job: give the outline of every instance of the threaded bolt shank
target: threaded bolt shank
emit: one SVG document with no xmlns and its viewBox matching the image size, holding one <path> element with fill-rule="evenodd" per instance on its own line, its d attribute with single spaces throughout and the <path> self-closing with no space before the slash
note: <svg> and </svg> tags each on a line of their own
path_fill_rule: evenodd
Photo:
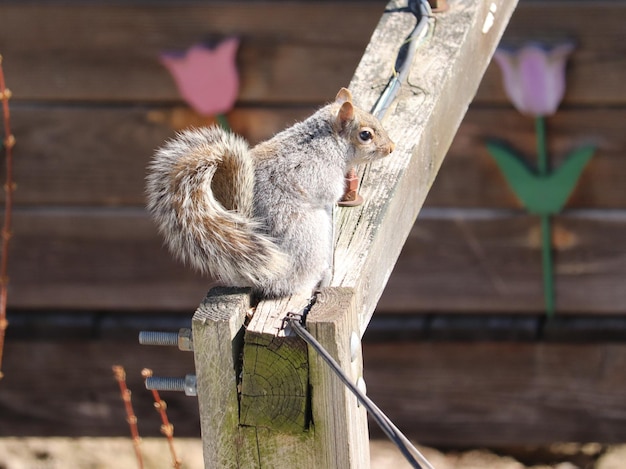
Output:
<svg viewBox="0 0 626 469">
<path fill-rule="evenodd" d="M 174 346 L 178 346 L 178 333 L 172 332 L 148 331 L 141 331 L 139 334 L 139 343 L 143 345 L 151 345 Z"/>
<path fill-rule="evenodd" d="M 139 344 L 144 345 L 171 346 L 178 346 L 179 349 L 183 351 L 193 351 L 193 336 L 191 328 L 182 328 L 177 332 L 149 331 L 141 331 L 139 334 Z"/>
<path fill-rule="evenodd" d="M 161 377 L 155 376 L 147 377 L 145 381 L 145 385 L 148 390 L 169 391 L 182 391 L 188 396 L 197 396 L 197 386 L 196 375 L 189 374 L 184 377 Z"/>
</svg>

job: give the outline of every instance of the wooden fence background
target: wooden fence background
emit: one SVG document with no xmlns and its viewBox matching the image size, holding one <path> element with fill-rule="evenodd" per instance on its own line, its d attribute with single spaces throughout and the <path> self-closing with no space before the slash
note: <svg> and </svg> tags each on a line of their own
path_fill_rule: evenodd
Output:
<svg viewBox="0 0 626 469">
<path fill-rule="evenodd" d="M 241 80 L 240 98 L 228 118 L 233 128 L 254 143 L 309 114 L 349 81 L 384 7 L 385 1 L 255 2 L 154 2 L 0 2 L 0 48 L 12 98 L 13 131 L 17 139 L 15 177 L 18 184 L 10 258 L 9 327 L 4 379 L 0 386 L 0 423 L 0 434 L 126 434 L 109 364 L 121 362 L 131 371 L 148 365 L 161 374 L 184 374 L 193 370 L 192 357 L 181 352 L 136 346 L 134 330 L 150 321 L 167 328 L 189 321 L 210 283 L 171 260 L 144 209 L 143 178 L 152 151 L 179 128 L 205 122 L 181 102 L 172 80 L 157 58 L 162 51 L 185 48 L 207 38 L 235 35 L 242 39 L 238 57 Z M 553 440 L 618 441 L 626 438 L 626 408 L 623 401 L 626 328 L 621 321 L 626 311 L 626 183 L 625 134 L 626 1 L 521 0 L 504 40 L 570 38 L 578 44 L 569 64 L 567 93 L 559 112 L 547 121 L 550 150 L 555 166 L 568 149 L 592 141 L 598 148 L 563 214 L 555 218 L 557 320 L 543 321 L 539 220 L 524 214 L 486 150 L 485 140 L 500 137 L 532 157 L 534 153 L 533 121 L 518 114 L 505 97 L 498 68 L 492 63 L 459 131 L 383 295 L 364 348 L 365 374 L 370 394 L 398 423 L 423 441 L 438 444 L 502 444 Z M 174 395 L 168 399 L 178 431 L 192 436 L 198 429 L 196 400 Z M 151 415 L 149 401 L 137 413 Z M 32 386 L 35 374 L 46 389 Z"/>
</svg>

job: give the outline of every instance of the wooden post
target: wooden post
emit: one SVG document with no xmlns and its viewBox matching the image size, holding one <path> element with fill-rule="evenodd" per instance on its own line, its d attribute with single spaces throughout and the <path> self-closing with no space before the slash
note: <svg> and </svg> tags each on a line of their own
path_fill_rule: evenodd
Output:
<svg viewBox="0 0 626 469">
<path fill-rule="evenodd" d="M 340 381 L 315 351 L 309 349 L 309 360 L 312 412 L 316 438 L 317 465 L 310 467 L 339 468 L 370 468 L 367 417 L 365 409 L 358 405 L 356 398 Z M 335 288 L 331 287 L 321 291 L 314 306 L 308 315 L 306 323 L 308 330 L 333 357 L 355 383 L 363 379 L 363 365 L 358 331 L 359 327 L 355 292 L 348 288 Z"/>
<path fill-rule="evenodd" d="M 249 290 L 241 289 L 216 288 L 211 290 L 194 315 L 192 321 L 195 365 L 205 468 L 247 467 L 239 464 L 239 431 L 238 376 L 241 368 L 239 356 L 243 346 L 243 325 L 250 306 Z"/>
<path fill-rule="evenodd" d="M 366 201 L 359 207 L 338 209 L 335 271 L 331 287 L 322 291 L 307 318 L 307 327 L 355 382 L 363 377 L 359 342 L 415 219 L 514 8 L 517 1 L 449 0 L 449 10 L 436 16 L 434 31 L 417 51 L 407 82 L 382 122 L 397 145 L 394 155 L 360 170 L 361 192 Z M 366 413 L 319 357 L 282 325 L 286 313 L 300 311 L 307 302 L 306 297 L 260 302 L 243 335 L 243 326 L 249 305 L 248 295 L 230 290 L 213 290 L 194 316 L 194 342 L 205 468 L 369 468 Z M 371 108 L 389 80 L 398 50 L 415 24 L 415 17 L 403 9 L 407 2 L 395 0 L 388 4 L 349 87 L 360 107 Z"/>
</svg>

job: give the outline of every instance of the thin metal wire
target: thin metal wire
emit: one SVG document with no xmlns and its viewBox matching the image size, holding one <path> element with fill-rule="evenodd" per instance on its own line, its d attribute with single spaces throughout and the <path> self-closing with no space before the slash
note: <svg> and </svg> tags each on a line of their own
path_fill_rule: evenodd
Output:
<svg viewBox="0 0 626 469">
<path fill-rule="evenodd" d="M 392 72 L 392 76 L 370 112 L 379 119 L 383 119 L 382 118 L 399 92 L 401 85 L 405 82 L 410 70 L 416 50 L 424 41 L 428 33 L 432 17 L 432 11 L 430 6 L 426 0 L 409 0 L 407 9 L 416 17 L 416 24 L 414 28 L 408 36 L 400 48 Z"/>
<path fill-rule="evenodd" d="M 356 396 L 359 401 L 367 410 L 383 431 L 388 437 L 399 449 L 410 464 L 416 469 L 435 469 L 423 455 L 376 405 L 372 400 L 368 397 L 354 384 L 350 380 L 343 371 L 339 365 L 315 338 L 311 335 L 301 323 L 303 316 L 302 314 L 288 313 L 286 320 L 291 329 L 317 352 L 350 391 Z"/>
</svg>

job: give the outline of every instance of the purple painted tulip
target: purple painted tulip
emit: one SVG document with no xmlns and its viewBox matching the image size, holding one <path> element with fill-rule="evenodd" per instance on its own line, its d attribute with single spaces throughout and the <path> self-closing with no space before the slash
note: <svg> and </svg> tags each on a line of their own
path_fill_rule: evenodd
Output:
<svg viewBox="0 0 626 469">
<path fill-rule="evenodd" d="M 518 111 L 524 114 L 536 117 L 541 116 L 547 116 L 555 113 L 563 97 L 565 90 L 565 67 L 567 58 L 574 48 L 573 44 L 565 43 L 549 48 L 536 43 L 530 43 L 514 51 L 498 48 L 494 56 L 502 71 L 505 90 L 508 96 Z"/>
<path fill-rule="evenodd" d="M 239 42 L 238 38 L 229 38 L 220 43 L 214 49 L 198 43 L 183 53 L 166 53 L 161 55 L 161 62 L 171 73 L 184 100 L 199 114 L 207 116 L 222 114 L 232 109 L 238 94 L 239 84 L 239 79 L 236 66 L 235 57 Z"/>
</svg>

